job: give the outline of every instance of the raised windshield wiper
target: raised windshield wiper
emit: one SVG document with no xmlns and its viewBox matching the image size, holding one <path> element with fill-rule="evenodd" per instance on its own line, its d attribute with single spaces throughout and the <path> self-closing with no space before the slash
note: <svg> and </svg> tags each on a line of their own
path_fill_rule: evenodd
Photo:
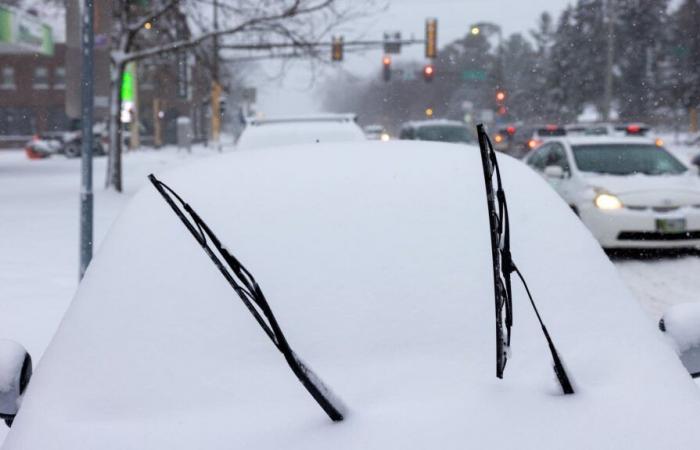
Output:
<svg viewBox="0 0 700 450">
<path fill-rule="evenodd" d="M 496 376 L 502 379 L 508 356 L 511 339 L 511 328 L 513 323 L 512 292 L 510 274 L 515 271 L 523 284 L 548 344 L 553 361 L 555 373 L 563 392 L 567 394 L 573 394 L 574 390 L 565 369 L 552 340 L 544 324 L 523 276 L 513 261 L 510 249 L 510 229 L 507 204 L 501 181 L 501 177 L 496 155 L 490 140 L 484 129 L 483 124 L 478 124 L 477 131 L 485 183 L 490 229 L 494 285 L 496 320 L 496 349 L 497 353 Z M 494 172 L 496 176 L 494 188 Z"/>
<path fill-rule="evenodd" d="M 152 174 L 147 177 L 191 233 L 220 271 L 272 342 L 283 355 L 292 371 L 333 422 L 344 419 L 345 406 L 324 384 L 320 379 L 291 349 L 261 289 L 252 275 L 221 243 L 215 234 L 191 207 L 176 193 Z"/>
</svg>

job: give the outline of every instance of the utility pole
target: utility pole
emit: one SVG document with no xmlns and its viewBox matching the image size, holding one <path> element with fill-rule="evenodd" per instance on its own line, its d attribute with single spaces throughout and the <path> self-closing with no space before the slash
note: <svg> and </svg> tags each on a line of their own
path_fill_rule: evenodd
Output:
<svg viewBox="0 0 700 450">
<path fill-rule="evenodd" d="M 608 121 L 610 117 L 612 99 L 613 81 L 614 46 L 614 0 L 607 0 L 607 33 L 606 37 L 607 45 L 605 73 L 604 88 L 604 95 L 601 114 L 603 121 Z"/>
<path fill-rule="evenodd" d="M 93 60 L 94 37 L 93 30 L 94 0 L 85 0 L 84 5 L 82 29 L 82 77 L 81 90 L 82 130 L 81 169 L 80 212 L 80 258 L 79 277 L 82 278 L 92 258 L 93 246 L 93 193 L 92 166 L 93 134 L 93 83 L 94 79 Z"/>
<path fill-rule="evenodd" d="M 212 139 L 217 150 L 221 151 L 220 135 L 221 125 L 221 113 L 220 109 L 221 89 L 219 77 L 219 36 L 215 34 L 213 38 L 213 51 L 212 74 L 211 107 L 211 123 Z M 218 31 L 218 0 L 213 0 L 213 26 L 215 33 Z"/>
</svg>

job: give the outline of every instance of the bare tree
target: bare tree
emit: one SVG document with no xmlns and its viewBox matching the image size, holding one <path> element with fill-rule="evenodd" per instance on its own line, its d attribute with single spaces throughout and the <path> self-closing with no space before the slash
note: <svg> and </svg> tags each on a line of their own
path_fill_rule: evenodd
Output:
<svg viewBox="0 0 700 450">
<path fill-rule="evenodd" d="M 337 0 L 154 0 L 147 3 L 130 0 L 114 0 L 112 36 L 110 89 L 109 152 L 106 187 L 122 192 L 122 145 L 120 121 L 121 102 L 120 91 L 124 71 L 128 63 L 155 57 L 170 52 L 193 50 L 215 39 L 228 39 L 240 43 L 258 43 L 273 40 L 292 43 L 299 51 L 313 57 L 315 53 L 313 44 L 323 38 L 335 27 L 355 17 L 358 11 L 357 4 L 341 5 Z M 187 17 L 189 31 L 187 37 L 173 37 L 172 33 L 162 33 L 155 38 L 147 38 L 143 31 L 159 23 L 166 23 L 174 14 Z M 209 26 L 213 5 L 220 12 L 219 27 Z M 365 6 L 370 0 L 366 0 L 361 3 Z"/>
</svg>

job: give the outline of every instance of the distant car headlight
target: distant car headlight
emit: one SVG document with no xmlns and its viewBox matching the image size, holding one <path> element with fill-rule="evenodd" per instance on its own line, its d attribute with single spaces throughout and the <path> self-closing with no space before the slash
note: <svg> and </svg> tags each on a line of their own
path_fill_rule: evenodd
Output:
<svg viewBox="0 0 700 450">
<path fill-rule="evenodd" d="M 596 207 L 602 210 L 614 210 L 622 208 L 622 203 L 619 198 L 612 194 L 608 193 L 600 193 L 595 196 L 594 203 Z"/>
<path fill-rule="evenodd" d="M 382 133 L 380 136 L 380 140 L 383 141 L 389 141 L 390 139 L 390 135 L 387 133 Z"/>
</svg>

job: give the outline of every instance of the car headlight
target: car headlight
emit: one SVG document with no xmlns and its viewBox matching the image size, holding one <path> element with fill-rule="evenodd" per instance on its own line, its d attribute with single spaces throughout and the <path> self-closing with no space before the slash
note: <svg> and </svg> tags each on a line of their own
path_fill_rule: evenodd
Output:
<svg viewBox="0 0 700 450">
<path fill-rule="evenodd" d="M 598 193 L 594 199 L 594 203 L 596 207 L 602 210 L 614 210 L 622 208 L 622 203 L 619 198 L 612 194 L 608 193 Z"/>
<path fill-rule="evenodd" d="M 380 135 L 380 140 L 383 141 L 389 141 L 390 139 L 390 135 L 387 133 L 385 132 Z"/>
</svg>

